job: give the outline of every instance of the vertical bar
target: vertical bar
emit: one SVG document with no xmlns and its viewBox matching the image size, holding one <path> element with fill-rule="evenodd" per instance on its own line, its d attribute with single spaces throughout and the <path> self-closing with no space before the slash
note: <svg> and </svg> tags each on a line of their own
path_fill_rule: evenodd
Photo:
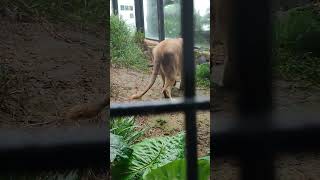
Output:
<svg viewBox="0 0 320 180">
<path fill-rule="evenodd" d="M 104 53 L 106 53 L 107 57 L 104 56 L 106 61 L 105 60 L 106 64 L 101 68 L 106 68 L 104 69 L 107 70 L 102 72 L 106 72 L 102 74 L 107 78 L 105 80 L 106 84 L 106 91 L 109 97 L 109 104 L 110 102 L 110 96 L 111 88 L 110 83 L 111 85 L 110 76 L 110 66 L 111 59 L 110 50 L 110 40 L 111 36 L 110 29 L 110 16 L 107 17 L 106 32 L 105 37 L 106 39 L 105 43 L 106 42 L 105 46 Z M 105 153 L 107 153 L 107 158 L 109 161 L 110 157 L 110 110 L 108 110 L 107 113 L 106 127 L 107 137 L 108 142 L 106 144 L 107 149 Z M 107 167 L 107 174 L 110 174 L 111 170 L 110 167 L 111 169 L 110 162 Z M 109 6 L 107 9 L 109 9 L 106 11 L 110 11 L 110 10 Z M 109 14 L 110 14 L 110 12 L 106 12 Z M 110 2 L 109 5 L 110 7 Z"/>
<path fill-rule="evenodd" d="M 158 24 L 159 40 L 161 41 L 165 39 L 164 23 L 164 13 L 163 0 L 157 0 L 157 6 L 158 20 Z"/>
<path fill-rule="evenodd" d="M 116 15 L 118 14 L 118 1 L 116 0 L 112 0 L 113 10 L 113 14 Z"/>
<path fill-rule="evenodd" d="M 193 9 L 193 0 L 187 1 L 182 1 L 182 32 L 183 42 L 184 40 L 183 47 L 183 80 L 185 85 L 184 96 L 190 98 L 194 98 L 195 92 L 195 81 L 194 83 L 195 75 L 195 68 L 193 46 L 194 42 L 194 38 Z M 186 141 L 187 173 L 187 180 L 198 180 L 197 165 L 197 136 L 196 121 L 195 110 L 193 109 L 185 112 L 186 134 Z"/>
<path fill-rule="evenodd" d="M 238 95 L 238 104 L 240 119 L 238 122 L 239 127 L 243 132 L 252 131 L 265 132 L 269 130 L 272 101 L 271 78 L 271 31 L 270 0 L 245 0 L 241 1 L 233 0 L 233 4 L 234 14 L 233 19 L 230 25 L 232 26 L 229 35 L 235 35 L 229 39 L 231 43 L 230 54 L 231 61 L 234 60 L 235 66 L 235 79 Z M 247 141 L 246 145 L 239 147 L 241 153 L 240 160 L 242 164 L 241 176 L 243 180 L 259 179 L 260 180 L 270 180 L 274 179 L 273 164 L 273 157 L 272 148 L 266 141 L 260 140 Z"/>
<path fill-rule="evenodd" d="M 134 0 L 135 4 L 135 11 L 136 25 L 137 31 L 144 32 L 144 20 L 143 5 L 143 0 Z"/>
</svg>

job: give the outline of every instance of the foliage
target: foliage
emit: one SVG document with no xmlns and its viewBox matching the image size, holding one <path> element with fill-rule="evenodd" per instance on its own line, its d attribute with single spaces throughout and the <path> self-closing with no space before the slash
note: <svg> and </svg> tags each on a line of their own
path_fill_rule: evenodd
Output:
<svg viewBox="0 0 320 180">
<path fill-rule="evenodd" d="M 34 174 L 16 175 L 4 175 L 0 176 L 0 179 L 7 180 L 7 179 L 22 180 L 79 180 L 81 179 L 78 173 L 79 172 L 75 170 L 61 173 L 63 172 L 58 172 L 50 173 L 46 175 L 43 175 L 39 176 Z"/>
<path fill-rule="evenodd" d="M 116 64 L 121 66 L 128 67 L 138 70 L 144 70 L 144 71 L 148 70 L 148 63 L 145 55 L 137 42 L 138 37 L 142 38 L 141 37 L 141 34 L 136 33 L 136 36 L 133 36 L 131 31 L 129 27 L 127 26 L 123 20 L 116 16 L 112 15 L 111 17 L 110 15 L 110 45 L 111 59 L 112 63 Z"/>
<path fill-rule="evenodd" d="M 318 57 L 314 57 L 309 54 L 306 54 L 298 56 L 294 53 L 283 50 L 280 50 L 279 56 L 278 57 L 280 62 L 276 65 L 276 71 L 284 78 L 288 80 L 301 80 L 311 85 L 315 85 L 319 86 L 320 84 L 319 77 L 320 79 L 320 58 Z"/>
<path fill-rule="evenodd" d="M 141 49 L 145 48 L 144 47 L 144 42 L 145 36 L 144 38 L 144 33 L 139 31 L 135 31 L 134 34 L 133 39 L 136 44 L 138 44 Z"/>
<path fill-rule="evenodd" d="M 169 163 L 175 160 L 183 157 L 184 153 L 184 134 L 180 133 L 175 136 L 170 136 L 172 137 L 167 136 L 154 138 L 146 139 L 139 143 L 132 145 L 131 147 L 133 150 L 132 156 L 126 166 L 114 167 L 112 169 L 112 177 L 121 180 L 123 179 L 130 180 L 138 179 L 150 172 L 152 168 L 153 169 L 160 167 Z"/>
<path fill-rule="evenodd" d="M 274 54 L 276 58 L 273 64 L 275 72 L 277 73 L 287 80 L 300 80 L 315 85 L 320 85 L 320 70 L 319 72 L 320 64 L 320 47 L 318 44 L 320 41 L 320 15 L 314 11 L 312 7 L 306 7 L 304 8 L 299 8 L 290 10 L 275 22 L 275 29 L 274 33 L 275 41 L 275 45 Z"/>
<path fill-rule="evenodd" d="M 210 87 L 210 70 L 209 63 L 203 63 L 205 64 L 200 64 L 196 66 L 196 80 L 197 86 L 204 87 Z"/>
<path fill-rule="evenodd" d="M 117 157 L 117 156 L 121 158 L 128 158 L 128 154 L 130 151 L 127 144 L 124 141 L 122 137 L 114 134 L 110 133 L 110 162 L 113 163 Z"/>
<path fill-rule="evenodd" d="M 144 135 L 144 131 L 146 130 L 141 130 L 137 131 L 136 129 L 140 127 L 138 126 L 136 126 L 134 116 L 130 117 L 119 117 L 111 120 L 111 128 L 110 132 L 114 134 L 115 135 L 121 136 L 124 142 L 130 146 L 131 145 Z"/>
<path fill-rule="evenodd" d="M 276 38 L 277 42 L 281 48 L 287 48 L 291 50 L 297 51 L 300 53 L 306 53 L 309 51 L 303 51 L 308 49 L 305 49 L 300 45 L 313 44 L 314 48 L 319 48 L 315 42 L 319 42 L 320 24 L 320 17 L 316 14 L 310 9 L 294 9 L 288 11 L 286 15 L 278 20 L 275 26 Z M 314 40 L 308 36 L 313 36 Z M 319 41 L 313 41 L 317 39 Z M 313 53 L 319 53 L 314 51 Z"/>
<path fill-rule="evenodd" d="M 129 166 L 128 165 L 130 161 L 130 157 L 131 157 L 133 150 L 128 146 L 130 145 L 126 144 L 121 136 L 115 135 L 111 133 L 110 134 L 110 160 L 112 172 L 113 175 L 116 175 L 113 177 L 115 177 L 119 174 L 121 174 L 121 170 L 122 170 Z"/>
<path fill-rule="evenodd" d="M 57 171 L 34 173 L 26 173 L 11 175 L 2 175 L 1 174 L 0 179 L 6 180 L 10 179 L 15 180 L 73 180 L 92 179 L 92 180 L 96 179 L 94 173 L 95 175 L 94 170 L 90 169 L 81 170 L 77 169 L 78 170 L 66 170 L 60 171 L 62 170 Z"/>
<path fill-rule="evenodd" d="M 92 23 L 104 23 L 108 16 L 108 12 L 105 10 L 109 8 L 109 2 L 104 0 L 69 0 L 71 1 L 53 0 L 48 1 L 46 0 L 18 0 L 14 1 L 10 0 L 2 0 L 0 4 L 0 8 L 7 8 L 15 12 L 18 16 L 45 17 L 51 20 L 57 21 L 76 22 L 80 22 L 85 24 Z"/>
<path fill-rule="evenodd" d="M 183 180 L 187 179 L 186 176 L 186 160 L 184 159 L 179 159 L 174 161 L 173 161 L 163 166 L 156 169 L 151 170 L 148 174 L 143 177 L 143 180 L 153 180 L 166 179 Z M 206 157 L 204 158 L 199 158 L 198 161 L 198 170 L 199 180 L 208 180 L 210 175 L 210 158 Z"/>
</svg>

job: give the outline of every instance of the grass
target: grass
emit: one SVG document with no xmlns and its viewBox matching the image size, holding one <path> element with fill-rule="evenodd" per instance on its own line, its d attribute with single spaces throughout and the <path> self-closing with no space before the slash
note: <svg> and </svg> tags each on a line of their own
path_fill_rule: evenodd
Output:
<svg viewBox="0 0 320 180">
<path fill-rule="evenodd" d="M 309 54 L 297 55 L 296 54 L 289 51 L 284 50 L 280 50 L 279 57 L 278 55 L 279 61 L 280 61 L 278 65 L 276 65 L 276 70 L 279 75 L 283 78 L 287 80 L 296 81 L 301 81 L 307 84 L 318 86 L 320 87 L 320 58 L 318 57 L 313 57 L 313 56 Z"/>
<path fill-rule="evenodd" d="M 210 86 L 210 68 L 208 63 L 204 63 L 204 64 L 197 65 L 196 68 L 196 85 L 199 87 L 209 88 Z"/>
<path fill-rule="evenodd" d="M 111 59 L 112 63 L 120 66 L 125 67 L 131 68 L 136 70 L 147 71 L 148 69 L 148 63 L 147 58 L 143 52 L 142 48 L 143 38 L 143 34 L 139 32 L 131 32 L 130 28 L 126 25 L 124 21 L 116 16 L 111 15 L 110 20 L 110 35 L 111 33 L 110 41 L 110 45 Z"/>
<path fill-rule="evenodd" d="M 72 0 L 68 1 L 58 0 L 49 0 L 51 1 L 43 0 L 14 0 L 16 1 L 8 0 L 2 0 L 0 3 L 0 8 L 6 8 L 15 13 L 19 17 L 44 17 L 51 21 L 59 22 L 78 23 L 84 24 L 84 25 L 101 23 L 105 25 L 108 15 L 109 15 L 107 9 L 109 9 L 109 1 L 101 0 Z"/>
<path fill-rule="evenodd" d="M 87 179 L 96 180 L 101 179 L 101 176 L 106 176 L 102 175 L 100 171 L 89 169 L 82 169 L 84 170 L 76 169 L 78 170 L 64 171 L 57 171 L 45 172 L 31 173 L 27 173 L 11 175 L 4 175 L 0 176 L 0 179 L 7 180 L 11 180 L 9 179 L 16 180 L 78 180 Z M 106 172 L 102 172 L 104 173 L 106 174 Z"/>
<path fill-rule="evenodd" d="M 109 1 L 101 0 L 70 0 L 68 1 L 60 0 L 0 0 L 0 11 L 3 12 L 5 11 L 7 15 L 18 21 L 40 22 L 38 21 L 44 19 L 54 23 L 64 23 L 77 26 L 82 26 L 90 27 L 103 26 L 106 24 L 109 14 L 108 10 L 109 8 Z M 81 170 L 59 172 L 54 171 L 46 172 L 40 172 L 36 174 L 29 174 L 29 173 L 17 175 L 0 176 L 0 179 L 43 180 L 57 180 L 64 179 L 68 180 L 93 179 L 99 179 L 95 176 L 104 176 L 104 172 L 96 172 L 96 170 L 86 169 Z M 2 93 L 6 83 L 10 78 L 8 69 L 2 64 L 0 64 L 0 93 Z"/>
<path fill-rule="evenodd" d="M 304 82 L 311 85 L 320 86 L 320 48 L 319 44 L 320 40 L 320 19 L 319 12 L 317 12 L 311 7 L 300 8 L 289 10 L 284 17 L 276 21 L 274 33 L 276 47 L 274 50 L 275 60 L 273 66 L 275 73 L 287 80 Z"/>
</svg>

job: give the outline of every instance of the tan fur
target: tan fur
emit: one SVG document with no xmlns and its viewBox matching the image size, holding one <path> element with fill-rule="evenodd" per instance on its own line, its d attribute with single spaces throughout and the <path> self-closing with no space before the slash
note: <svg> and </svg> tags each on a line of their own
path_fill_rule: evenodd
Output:
<svg viewBox="0 0 320 180">
<path fill-rule="evenodd" d="M 103 109 L 104 108 L 109 106 L 110 104 L 110 99 L 109 97 L 105 97 L 101 102 L 95 103 L 88 103 L 74 106 L 67 112 L 66 117 L 69 119 L 73 120 L 91 118 L 96 117 Z"/>
<path fill-rule="evenodd" d="M 177 80 L 181 79 L 182 61 L 183 60 L 182 55 L 182 45 L 183 41 L 181 37 L 177 39 L 168 39 L 163 41 L 156 45 L 152 52 L 153 58 L 153 71 L 151 79 L 146 89 L 141 93 L 136 94 L 131 96 L 130 99 L 138 99 L 142 97 L 153 85 L 156 79 L 158 74 L 160 74 L 163 84 L 162 92 L 166 98 L 172 99 L 171 92 L 172 88 L 175 84 Z M 181 84 L 180 88 L 183 88 L 183 83 L 179 83 Z"/>
</svg>

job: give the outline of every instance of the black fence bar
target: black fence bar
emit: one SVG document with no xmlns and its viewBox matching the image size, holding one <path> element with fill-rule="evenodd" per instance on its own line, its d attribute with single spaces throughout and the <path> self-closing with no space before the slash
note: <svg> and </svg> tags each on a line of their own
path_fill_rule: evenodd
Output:
<svg viewBox="0 0 320 180">
<path fill-rule="evenodd" d="M 185 98 L 194 98 L 195 94 L 195 72 L 194 53 L 194 49 L 193 47 L 194 43 L 194 39 L 193 8 L 193 1 L 182 1 L 182 7 L 181 11 L 182 17 L 182 24 L 181 22 L 182 27 L 183 49 L 183 78 L 182 80 L 185 86 L 184 92 Z M 185 110 L 186 139 L 186 147 L 187 169 L 187 180 L 198 180 L 197 150 L 197 131 L 196 122 L 195 109 L 191 109 L 189 110 Z"/>
<path fill-rule="evenodd" d="M 320 148 L 320 142 L 317 137 L 320 137 L 320 122 L 319 120 L 320 114 L 313 114 L 308 113 L 304 114 L 282 114 L 273 118 L 272 128 L 268 130 L 254 129 L 249 130 L 246 128 L 239 128 L 234 125 L 228 123 L 217 126 L 211 128 L 211 135 L 212 139 L 210 148 L 214 150 L 213 153 L 215 157 L 222 157 L 231 156 L 238 157 L 240 154 L 239 147 L 256 145 L 254 144 L 258 141 L 263 141 L 270 145 L 271 151 L 276 152 L 298 153 L 304 151 L 315 152 L 319 152 Z M 215 119 L 219 121 L 231 122 L 229 119 Z"/>
<path fill-rule="evenodd" d="M 272 96 L 271 85 L 271 31 L 270 0 L 264 0 L 259 1 L 253 0 L 248 0 L 240 1 L 234 0 L 232 9 L 234 10 L 233 22 L 231 22 L 231 31 L 234 36 L 231 36 L 231 58 L 234 62 L 236 67 L 235 74 L 237 84 L 238 100 L 238 105 L 240 121 L 238 121 L 238 128 L 247 127 L 246 129 L 257 129 L 256 133 L 263 132 L 268 132 L 271 118 L 270 117 Z M 263 180 L 274 180 L 273 157 L 272 148 L 264 136 L 262 135 L 261 139 L 252 139 L 253 141 L 241 145 L 238 149 L 240 153 L 241 171 L 241 178 L 244 180 L 258 179 Z M 254 133 L 250 135 L 255 136 Z"/>
<path fill-rule="evenodd" d="M 118 15 L 118 1 L 116 0 L 112 0 L 112 5 L 113 13 L 114 15 Z"/>
<path fill-rule="evenodd" d="M 109 166 L 109 154 L 107 154 L 107 144 L 109 144 L 109 134 L 108 134 L 105 126 L 101 127 L 74 128 L 70 129 L 65 128 L 59 129 L 46 129 L 38 130 L 34 129 L 22 130 L 9 130 L 0 132 L 0 159 L 1 163 L 0 168 L 0 174 L 6 174 L 12 172 L 21 172 L 25 171 L 29 172 L 33 171 L 54 170 L 59 170 L 81 168 L 105 168 Z"/>
<path fill-rule="evenodd" d="M 157 6 L 158 22 L 158 29 L 159 37 L 159 41 L 161 41 L 165 39 L 164 23 L 164 9 L 163 0 L 157 0 Z"/>
<path fill-rule="evenodd" d="M 195 97 L 194 99 L 192 98 L 177 98 L 173 103 L 169 100 L 148 101 L 131 103 L 112 103 L 111 106 L 110 113 L 111 117 L 120 116 L 136 115 L 153 114 L 158 114 L 167 112 L 171 112 L 188 111 L 192 109 L 203 110 L 209 110 L 210 106 L 210 104 L 209 97 Z"/>
<path fill-rule="evenodd" d="M 143 0 L 134 0 L 135 4 L 135 13 L 136 25 L 137 31 L 144 32 L 144 20 L 143 5 Z"/>
</svg>

